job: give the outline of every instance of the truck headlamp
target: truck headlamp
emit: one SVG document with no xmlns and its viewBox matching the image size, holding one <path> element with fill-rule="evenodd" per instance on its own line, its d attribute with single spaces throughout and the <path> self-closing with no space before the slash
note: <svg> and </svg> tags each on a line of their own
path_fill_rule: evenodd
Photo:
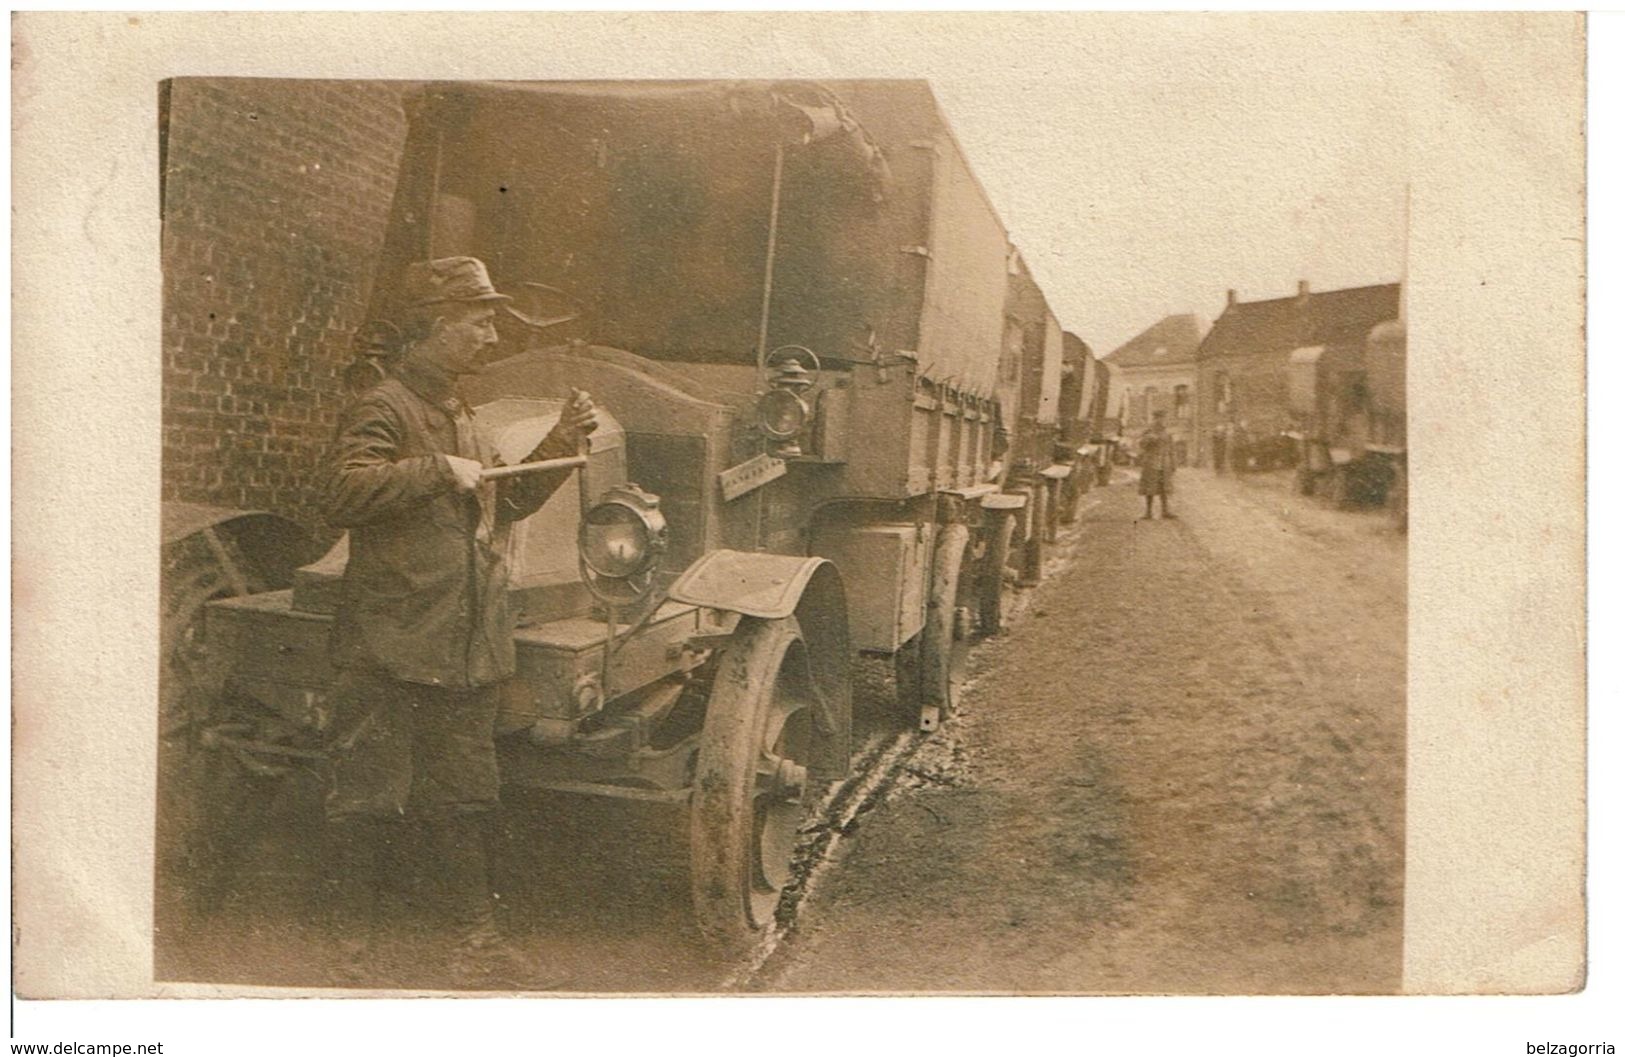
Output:
<svg viewBox="0 0 1625 1057">
<path fill-rule="evenodd" d="M 659 499 L 631 484 L 610 489 L 583 517 L 578 532 L 578 551 L 585 581 L 594 594 L 607 601 L 628 602 L 640 597 L 650 584 L 668 544 L 668 525 L 659 509 Z"/>
</svg>

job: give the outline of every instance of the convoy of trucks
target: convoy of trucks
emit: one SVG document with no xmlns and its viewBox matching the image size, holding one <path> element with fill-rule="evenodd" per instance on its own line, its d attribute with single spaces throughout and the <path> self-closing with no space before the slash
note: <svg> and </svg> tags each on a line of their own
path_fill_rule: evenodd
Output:
<svg viewBox="0 0 1625 1057">
<path fill-rule="evenodd" d="M 1361 340 L 1295 349 L 1290 356 L 1289 406 L 1293 427 L 1286 435 L 1296 443 L 1297 484 L 1301 493 L 1326 495 L 1335 506 L 1389 504 L 1399 529 L 1405 529 L 1408 482 L 1406 454 L 1405 387 L 1406 338 L 1404 324 L 1396 319 L 1377 324 Z"/>
<path fill-rule="evenodd" d="M 469 380 L 465 394 L 504 461 L 520 460 L 551 429 L 572 389 L 591 393 L 602 418 L 574 472 L 577 479 L 501 539 L 510 569 L 518 674 L 503 687 L 497 742 L 507 785 L 651 803 L 686 813 L 692 902 L 700 929 L 724 947 L 747 943 L 774 919 L 805 812 L 852 761 L 853 666 L 859 654 L 887 658 L 896 668 L 898 723 L 930 732 L 956 707 L 970 640 L 1002 630 L 1014 585 L 1037 583 L 1058 524 L 1076 517 L 1079 496 L 1111 472 L 1106 371 L 1079 337 L 1063 331 L 923 81 L 447 84 L 417 89 L 369 316 L 378 322 L 358 334 L 354 384 L 363 387 L 398 354 L 399 277 L 410 261 L 474 255 L 515 299 L 498 358 Z M 230 806 L 335 751 L 327 642 L 347 541 L 315 556 L 302 529 L 274 516 L 174 506 L 166 530 L 163 752 L 160 759 L 160 883 L 217 854 L 196 849 L 231 839 Z M 1374 452 L 1391 409 L 1403 407 L 1403 336 L 1383 331 L 1367 343 Z M 1318 380 L 1310 402 L 1328 407 Z"/>
<path fill-rule="evenodd" d="M 572 388 L 590 392 L 603 413 L 577 477 L 504 539 L 517 622 L 518 675 L 504 687 L 497 734 L 506 784 L 665 804 L 688 813 L 693 904 L 700 927 L 722 945 L 744 942 L 770 922 L 788 877 L 797 828 L 817 790 L 846 773 L 851 754 L 853 660 L 861 653 L 892 658 L 901 722 L 930 731 L 956 706 L 969 640 L 1001 629 L 1013 581 L 1036 582 L 1057 522 L 1094 473 L 1080 470 L 1099 407 L 1092 356 L 1066 358 L 1064 335 L 923 82 L 442 84 L 416 92 L 371 313 L 358 349 L 357 385 L 388 368 L 398 275 L 410 261 L 456 255 L 478 256 L 516 301 L 500 355 L 464 388 L 503 458 L 518 460 L 551 428 Z M 239 551 L 191 544 L 191 570 L 215 569 L 174 613 L 178 728 L 255 779 L 331 750 L 327 635 L 347 549 L 342 539 L 320 560 L 249 578 L 232 572 Z"/>
</svg>

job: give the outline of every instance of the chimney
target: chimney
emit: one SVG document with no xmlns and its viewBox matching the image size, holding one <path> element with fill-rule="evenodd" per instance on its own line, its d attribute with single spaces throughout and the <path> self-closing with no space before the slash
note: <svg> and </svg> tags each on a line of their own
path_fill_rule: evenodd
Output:
<svg viewBox="0 0 1625 1057">
<path fill-rule="evenodd" d="M 1310 283 L 1306 280 L 1298 280 L 1298 297 L 1300 300 L 1307 299 L 1310 293 Z"/>
<path fill-rule="evenodd" d="M 1227 290 L 1227 307 L 1234 307 L 1237 303 L 1237 294 L 1236 290 L 1232 288 Z"/>
</svg>

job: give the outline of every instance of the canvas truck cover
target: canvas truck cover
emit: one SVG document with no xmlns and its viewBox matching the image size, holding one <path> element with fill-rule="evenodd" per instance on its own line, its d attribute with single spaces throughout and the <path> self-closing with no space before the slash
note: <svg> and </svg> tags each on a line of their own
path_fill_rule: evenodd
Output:
<svg viewBox="0 0 1625 1057">
<path fill-rule="evenodd" d="M 460 254 L 480 256 L 504 291 L 537 282 L 565 292 L 582 313 L 579 337 L 658 358 L 753 363 L 756 350 L 777 148 L 785 150 L 775 274 L 779 312 L 769 340 L 801 343 L 838 357 L 863 337 L 827 323 L 876 316 L 875 291 L 884 287 L 863 250 L 885 199 L 885 161 L 854 119 L 827 91 L 812 85 L 759 82 L 592 82 L 525 84 L 462 83 L 426 86 L 409 105 L 409 137 L 374 303 L 387 319 L 395 276 L 413 259 Z"/>
<path fill-rule="evenodd" d="M 562 290 L 582 310 L 576 332 L 552 334 L 620 347 L 657 359 L 749 364 L 757 353 L 777 151 L 784 150 L 767 345 L 804 344 L 832 364 L 899 351 L 916 351 L 933 371 L 991 387 L 997 349 L 1003 230 L 966 166 L 924 82 L 619 82 L 429 85 L 411 102 L 408 144 L 374 296 L 374 315 L 390 319 L 399 272 L 413 259 L 460 254 L 480 256 L 504 291 L 535 282 Z"/>
<path fill-rule="evenodd" d="M 1097 428 L 1095 412 L 1099 403 L 1100 370 L 1090 349 L 1078 336 L 1070 332 L 1063 332 L 1062 380 L 1060 388 L 1059 417 L 1063 427 L 1063 440 L 1068 443 L 1082 444 L 1093 436 Z"/>
<path fill-rule="evenodd" d="M 1297 347 L 1289 355 L 1288 406 L 1292 412 L 1305 416 L 1314 416 L 1319 409 L 1319 382 L 1320 362 L 1325 352 L 1325 345 Z"/>
<path fill-rule="evenodd" d="M 916 151 L 929 149 L 936 175 L 930 201 L 929 256 L 917 352 L 924 375 L 988 396 L 996 391 L 1006 291 L 1007 234 L 957 145 L 937 116 L 921 111 L 919 123 L 932 134 Z"/>
<path fill-rule="evenodd" d="M 1103 369 L 1094 355 L 1086 347 L 1081 362 L 1076 369 L 1083 373 L 1082 389 L 1083 401 L 1079 413 L 1083 420 L 1086 433 L 1091 437 L 1098 433 L 1100 412 L 1104 404 L 1104 395 L 1101 390 L 1104 383 Z"/>
<path fill-rule="evenodd" d="M 1058 419 L 1060 383 L 1064 352 L 1063 332 L 1042 291 L 1019 253 L 1012 248 L 1007 256 L 1005 314 L 1008 353 L 1019 358 L 1019 413 L 1022 418 L 1042 426 L 1054 425 Z"/>
<path fill-rule="evenodd" d="M 1370 331 L 1366 343 L 1366 369 L 1373 411 L 1380 415 L 1396 417 L 1403 422 L 1406 403 L 1406 326 L 1396 319 L 1380 323 Z"/>
<path fill-rule="evenodd" d="M 1046 311 L 1044 337 L 1044 354 L 1039 397 L 1038 422 L 1042 424 L 1054 424 L 1058 420 L 1060 387 L 1063 362 L 1063 330 L 1056 317 Z"/>
</svg>

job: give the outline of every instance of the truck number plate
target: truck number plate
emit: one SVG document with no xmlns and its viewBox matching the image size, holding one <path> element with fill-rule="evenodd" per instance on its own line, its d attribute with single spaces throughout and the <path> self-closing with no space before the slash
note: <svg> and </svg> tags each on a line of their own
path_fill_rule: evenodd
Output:
<svg viewBox="0 0 1625 1057">
<path fill-rule="evenodd" d="M 719 473 L 719 481 L 724 501 L 730 501 L 786 474 L 785 461 L 763 453 Z"/>
</svg>

